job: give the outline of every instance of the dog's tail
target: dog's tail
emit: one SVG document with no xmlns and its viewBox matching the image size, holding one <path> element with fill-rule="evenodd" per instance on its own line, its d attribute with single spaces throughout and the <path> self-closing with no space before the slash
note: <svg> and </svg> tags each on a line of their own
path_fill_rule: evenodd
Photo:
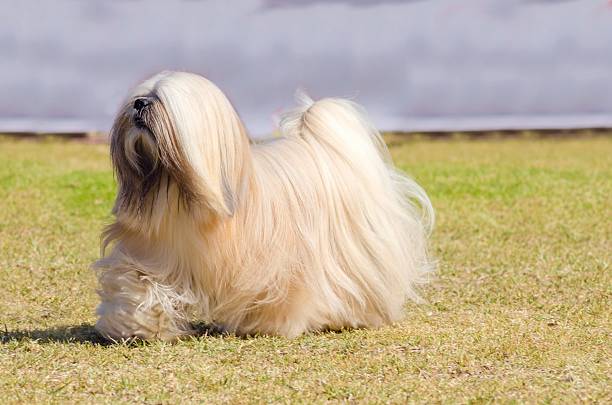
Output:
<svg viewBox="0 0 612 405">
<path fill-rule="evenodd" d="M 419 212 L 420 221 L 428 235 L 433 229 L 435 218 L 434 209 L 424 189 L 403 173 L 395 169 L 387 147 L 380 133 L 371 123 L 364 109 L 359 105 L 347 99 L 337 98 L 327 98 L 315 101 L 306 94 L 304 90 L 299 89 L 295 94 L 295 98 L 299 106 L 282 117 L 280 124 L 281 133 L 285 136 L 311 137 L 324 144 L 341 158 L 349 163 L 357 173 L 362 172 L 378 177 L 372 180 L 380 182 L 390 175 L 397 190 L 411 203 L 409 209 Z M 378 156 L 378 162 L 372 162 L 372 156 Z"/>
<path fill-rule="evenodd" d="M 364 110 L 354 102 L 345 99 L 329 98 L 314 101 L 303 92 L 299 91 L 295 95 L 300 106 L 283 117 L 280 124 L 282 134 L 289 138 L 297 138 L 306 143 L 312 157 L 321 169 L 320 175 L 326 185 L 334 184 L 329 190 L 336 190 L 338 199 L 345 199 L 338 204 L 344 210 L 352 210 L 351 220 L 358 222 L 358 233 L 370 235 L 369 240 L 362 241 L 367 250 L 380 250 L 370 253 L 384 267 L 403 267 L 408 274 L 407 294 L 413 298 L 419 298 L 412 285 L 427 282 L 434 267 L 427 252 L 427 238 L 434 226 L 434 210 L 426 193 L 416 182 L 394 167 L 389 152 L 381 135 L 370 122 Z M 392 266 L 388 260 L 396 260 Z M 320 158 L 327 155 L 328 159 Z"/>
</svg>

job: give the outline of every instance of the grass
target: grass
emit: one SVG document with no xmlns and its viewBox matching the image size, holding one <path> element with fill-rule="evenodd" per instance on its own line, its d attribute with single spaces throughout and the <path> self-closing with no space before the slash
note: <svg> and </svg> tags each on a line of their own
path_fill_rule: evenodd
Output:
<svg viewBox="0 0 612 405">
<path fill-rule="evenodd" d="M 109 215 L 115 188 L 109 165 L 107 146 L 75 143 L 0 140 L 0 396 L 3 402 L 136 402 L 159 403 L 208 402 L 324 402 L 328 401 L 481 403 L 488 402 L 612 402 L 612 373 L 611 314 L 612 280 L 610 265 L 612 246 L 612 140 L 609 136 L 582 139 L 546 140 L 528 139 L 476 141 L 461 140 L 392 142 L 392 153 L 398 165 L 413 175 L 428 191 L 437 210 L 438 220 L 431 247 L 439 260 L 438 280 L 425 290 L 428 305 L 407 304 L 407 320 L 388 328 L 308 335 L 294 340 L 269 337 L 200 336 L 175 343 L 106 344 L 94 333 L 95 279 L 88 266 L 98 255 L 98 234 Z"/>
</svg>

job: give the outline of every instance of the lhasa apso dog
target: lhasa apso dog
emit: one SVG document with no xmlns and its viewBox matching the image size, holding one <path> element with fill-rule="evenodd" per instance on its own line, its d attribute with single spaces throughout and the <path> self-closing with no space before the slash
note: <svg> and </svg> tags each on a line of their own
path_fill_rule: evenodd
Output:
<svg viewBox="0 0 612 405">
<path fill-rule="evenodd" d="M 93 265 L 99 276 L 100 302 L 96 327 L 101 334 L 112 339 L 138 338 L 171 340 L 192 332 L 192 321 L 204 322 L 237 334 L 267 334 L 293 337 L 309 331 L 380 326 L 401 319 L 406 298 L 418 299 L 416 286 L 426 280 L 431 267 L 425 243 L 433 221 L 433 210 L 424 190 L 394 168 L 382 139 L 356 104 L 342 99 L 324 99 L 315 102 L 302 95 L 301 106 L 283 116 L 280 125 L 281 136 L 262 142 L 251 142 L 239 117 L 225 95 L 211 82 L 196 74 L 164 71 L 138 86 L 131 94 L 117 115 L 111 134 L 111 156 L 119 187 L 113 211 L 116 220 L 103 232 L 103 257 Z"/>
</svg>

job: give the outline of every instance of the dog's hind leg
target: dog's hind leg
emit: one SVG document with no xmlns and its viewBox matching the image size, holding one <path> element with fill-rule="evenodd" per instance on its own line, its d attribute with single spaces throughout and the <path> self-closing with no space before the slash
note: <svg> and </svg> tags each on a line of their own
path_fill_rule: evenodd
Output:
<svg viewBox="0 0 612 405">
<path fill-rule="evenodd" d="M 146 340 L 153 340 L 157 339 L 171 341 L 181 336 L 192 332 L 181 310 L 177 308 L 176 299 L 177 295 L 168 288 L 162 286 L 130 265 L 106 267 L 99 262 L 97 266 L 100 288 L 98 292 L 101 298 L 101 302 L 97 309 L 99 317 L 95 327 L 104 337 L 114 340 L 123 340 L 133 338 L 138 338 Z"/>
</svg>

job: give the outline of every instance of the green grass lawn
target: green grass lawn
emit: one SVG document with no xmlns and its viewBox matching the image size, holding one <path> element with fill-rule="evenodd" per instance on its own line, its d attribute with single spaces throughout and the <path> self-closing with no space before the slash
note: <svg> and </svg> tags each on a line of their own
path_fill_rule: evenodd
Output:
<svg viewBox="0 0 612 405">
<path fill-rule="evenodd" d="M 438 279 L 424 291 L 428 304 L 408 304 L 406 321 L 377 330 L 359 330 L 309 335 L 292 340 L 270 337 L 199 336 L 176 343 L 105 344 L 94 332 L 95 276 L 87 267 L 98 256 L 100 230 L 108 220 L 115 189 L 106 145 L 0 140 L 0 402 L 122 402 L 173 403 L 196 402 L 315 402 L 355 400 L 361 402 L 565 402 L 612 402 L 612 271 L 612 137 L 560 139 L 402 141 L 394 138 L 391 149 L 397 165 L 414 176 L 427 190 L 437 211 L 437 224 L 432 240 L 432 250 L 439 261 Z"/>
</svg>

